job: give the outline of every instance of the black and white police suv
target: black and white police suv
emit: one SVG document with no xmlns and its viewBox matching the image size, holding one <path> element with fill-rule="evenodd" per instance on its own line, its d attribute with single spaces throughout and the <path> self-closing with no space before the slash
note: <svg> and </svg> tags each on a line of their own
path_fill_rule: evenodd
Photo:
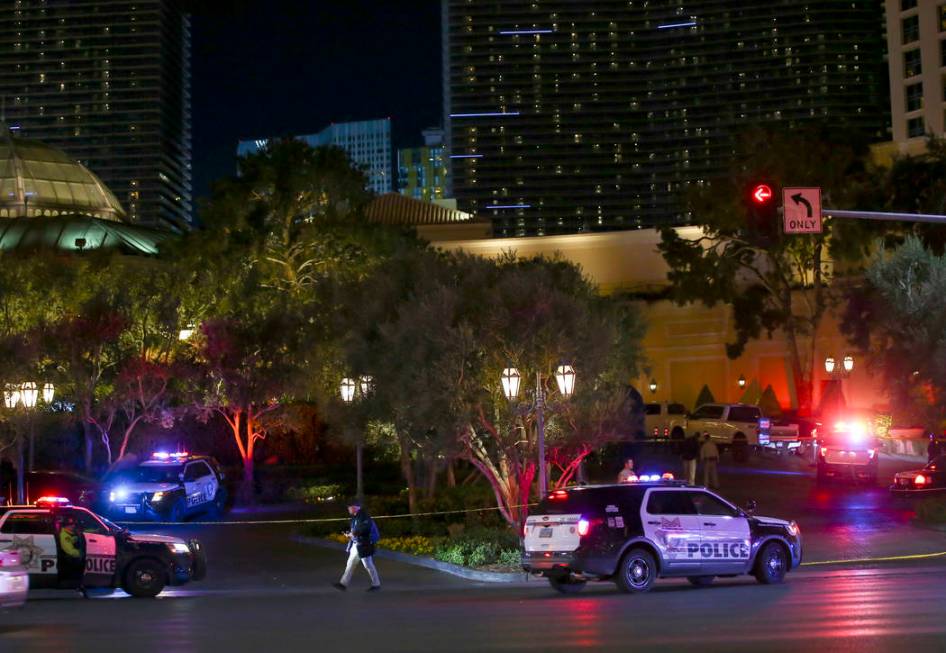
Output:
<svg viewBox="0 0 946 653">
<path fill-rule="evenodd" d="M 215 516 L 224 513 L 227 503 L 227 491 L 223 484 L 224 476 L 215 460 L 208 456 L 192 455 L 186 452 L 176 453 L 156 452 L 148 459 L 134 467 L 113 472 L 106 477 L 98 508 L 106 515 L 116 520 L 145 519 L 177 522 L 194 513 L 208 513 Z"/>
<path fill-rule="evenodd" d="M 661 478 L 655 475 L 620 484 L 575 487 L 552 492 L 525 521 L 521 563 L 526 572 L 547 577 L 553 588 L 566 594 L 580 591 L 588 580 L 612 580 L 623 592 L 644 592 L 651 589 L 658 577 L 685 577 L 696 586 L 709 585 L 714 578 L 753 574 L 760 583 L 780 583 L 787 572 L 801 564 L 802 544 L 798 526 L 793 522 L 752 515 L 708 490 L 672 480 L 668 473 Z"/>
<path fill-rule="evenodd" d="M 0 550 L 19 552 L 20 565 L 28 572 L 30 589 L 120 588 L 134 597 L 155 597 L 168 585 L 179 585 L 204 578 L 207 566 L 203 547 L 197 539 L 186 540 L 168 536 L 133 533 L 84 508 L 71 506 L 65 498 L 43 497 L 33 506 L 0 506 Z M 67 554 L 62 548 L 60 532 L 63 527 L 73 528 L 76 537 L 80 559 L 66 559 Z"/>
</svg>

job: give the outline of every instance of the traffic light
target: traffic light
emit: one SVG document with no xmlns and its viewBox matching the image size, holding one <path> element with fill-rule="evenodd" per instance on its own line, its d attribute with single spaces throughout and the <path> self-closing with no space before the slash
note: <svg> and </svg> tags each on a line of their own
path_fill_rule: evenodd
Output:
<svg viewBox="0 0 946 653">
<path fill-rule="evenodd" d="M 778 200 L 780 191 L 776 184 L 768 180 L 756 180 L 748 185 L 746 201 L 747 209 L 747 235 L 753 240 L 762 245 L 769 244 L 778 235 Z"/>
</svg>

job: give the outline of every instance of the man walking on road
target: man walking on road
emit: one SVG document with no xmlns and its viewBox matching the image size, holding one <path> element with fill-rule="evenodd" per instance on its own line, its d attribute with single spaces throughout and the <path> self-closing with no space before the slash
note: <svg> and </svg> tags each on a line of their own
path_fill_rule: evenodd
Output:
<svg viewBox="0 0 946 653">
<path fill-rule="evenodd" d="M 717 465 L 719 458 L 719 450 L 708 433 L 704 433 L 703 443 L 700 449 L 699 454 L 700 460 L 703 465 L 703 474 L 704 486 L 712 488 L 719 488 Z"/>
<path fill-rule="evenodd" d="M 360 561 L 368 572 L 371 580 L 371 585 L 367 591 L 372 592 L 381 590 L 381 582 L 373 560 L 373 556 L 378 538 L 378 532 L 373 520 L 361 504 L 361 500 L 353 499 L 348 502 L 348 512 L 352 516 L 350 530 L 347 534 L 349 541 L 347 550 L 349 555 L 346 568 L 339 582 L 332 585 L 341 591 L 345 591 L 350 583 L 355 568 Z"/>
<path fill-rule="evenodd" d="M 700 443 L 698 434 L 694 434 L 683 441 L 681 448 L 681 456 L 683 463 L 684 475 L 690 485 L 695 485 L 696 479 L 697 461 L 700 451 Z"/>
</svg>

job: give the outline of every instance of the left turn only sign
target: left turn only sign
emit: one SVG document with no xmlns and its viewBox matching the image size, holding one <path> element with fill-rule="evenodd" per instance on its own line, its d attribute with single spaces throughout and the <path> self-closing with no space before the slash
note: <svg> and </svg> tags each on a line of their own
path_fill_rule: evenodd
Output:
<svg viewBox="0 0 946 653">
<path fill-rule="evenodd" d="M 789 234 L 822 233 L 821 187 L 795 187 L 793 188 L 783 188 L 783 205 L 784 233 Z"/>
</svg>

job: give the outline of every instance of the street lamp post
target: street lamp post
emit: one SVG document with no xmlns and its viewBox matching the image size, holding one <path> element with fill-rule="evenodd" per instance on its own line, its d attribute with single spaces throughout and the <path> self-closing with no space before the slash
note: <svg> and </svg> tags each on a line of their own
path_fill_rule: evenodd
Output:
<svg viewBox="0 0 946 653">
<path fill-rule="evenodd" d="M 343 401 L 347 405 L 351 405 L 355 399 L 356 391 L 360 389 L 362 398 L 368 397 L 373 390 L 373 377 L 368 375 L 361 375 L 356 383 L 354 379 L 347 377 L 342 379 L 340 387 L 340 394 Z M 356 495 L 360 501 L 364 496 L 363 481 L 363 434 L 358 434 L 356 445 Z"/>
<path fill-rule="evenodd" d="M 545 452 L 545 395 L 541 372 L 536 372 L 535 409 L 536 413 L 539 496 L 544 497 L 547 493 L 546 457 Z M 566 363 L 557 367 L 555 377 L 561 395 L 566 398 L 570 397 L 574 391 L 576 376 L 574 368 Z M 519 371 L 513 367 L 505 368 L 501 377 L 503 392 L 507 399 L 511 401 L 518 397 L 521 379 Z"/>
<path fill-rule="evenodd" d="M 24 462 L 22 436 L 14 425 L 14 435 L 16 446 L 17 464 L 16 468 L 17 476 L 17 487 L 16 491 L 18 504 L 24 504 Z M 20 390 L 17 385 L 7 384 L 4 390 L 4 404 L 7 409 L 13 410 L 20 402 Z"/>
</svg>

